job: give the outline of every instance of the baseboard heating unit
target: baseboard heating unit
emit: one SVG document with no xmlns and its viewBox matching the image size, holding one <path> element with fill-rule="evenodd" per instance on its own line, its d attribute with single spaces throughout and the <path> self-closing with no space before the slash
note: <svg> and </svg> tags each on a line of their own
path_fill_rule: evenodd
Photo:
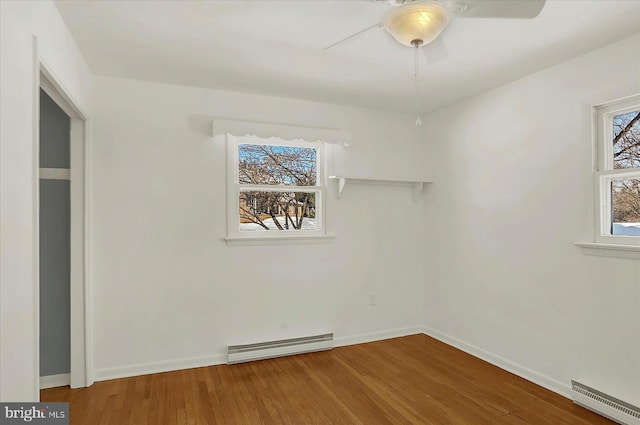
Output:
<svg viewBox="0 0 640 425">
<path fill-rule="evenodd" d="M 626 425 L 640 425 L 640 408 L 620 400 L 587 386 L 572 380 L 572 396 L 574 403 L 621 424 Z"/>
<path fill-rule="evenodd" d="M 240 345 L 232 345 L 228 346 L 228 351 L 227 364 L 233 364 L 278 357 L 333 349 L 333 333 L 274 341 Z"/>
</svg>

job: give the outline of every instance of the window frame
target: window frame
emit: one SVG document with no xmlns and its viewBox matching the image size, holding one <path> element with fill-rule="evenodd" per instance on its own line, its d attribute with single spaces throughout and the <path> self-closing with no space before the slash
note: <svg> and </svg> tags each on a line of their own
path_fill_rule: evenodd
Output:
<svg viewBox="0 0 640 425">
<path fill-rule="evenodd" d="M 265 242 L 298 241 L 327 238 L 326 229 L 326 201 L 327 197 L 326 184 L 326 147 L 323 141 L 309 141 L 300 139 L 288 140 L 277 137 L 271 137 L 267 138 L 254 135 L 237 136 L 227 133 L 227 236 L 227 243 L 235 241 L 260 241 Z M 255 185 L 239 184 L 239 146 L 243 144 L 312 148 L 316 149 L 316 186 L 281 185 Z M 242 191 L 253 191 L 293 192 L 316 192 L 316 230 L 267 230 L 241 231 L 239 225 L 240 195 Z"/>
<path fill-rule="evenodd" d="M 640 236 L 618 235 L 611 235 L 612 221 L 612 200 L 611 185 L 613 181 L 624 179 L 640 179 L 640 168 L 613 169 L 613 147 L 612 143 L 614 136 L 613 117 L 622 114 L 640 109 L 640 95 L 635 95 L 619 100 L 605 103 L 594 107 L 594 127 L 596 151 L 596 157 L 594 175 L 596 223 L 595 230 L 595 242 L 603 244 L 640 246 Z"/>
</svg>

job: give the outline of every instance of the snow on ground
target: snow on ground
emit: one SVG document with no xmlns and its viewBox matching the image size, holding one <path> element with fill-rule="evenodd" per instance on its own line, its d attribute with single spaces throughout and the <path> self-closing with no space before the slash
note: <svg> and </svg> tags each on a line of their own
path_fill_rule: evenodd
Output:
<svg viewBox="0 0 640 425">
<path fill-rule="evenodd" d="M 640 236 L 640 223 L 613 223 L 613 230 L 612 234 L 615 235 L 636 236 Z"/>
<path fill-rule="evenodd" d="M 264 231 L 264 228 L 258 224 L 252 223 L 240 223 L 240 231 Z M 316 225 L 316 219 L 312 218 L 304 217 L 302 224 L 302 230 L 317 230 Z M 279 230 L 275 224 L 273 219 L 269 218 L 270 219 L 263 220 L 264 224 L 268 226 L 270 230 Z M 279 223 L 284 227 L 285 217 L 277 217 Z M 289 231 L 290 230 L 297 230 L 290 227 Z"/>
</svg>

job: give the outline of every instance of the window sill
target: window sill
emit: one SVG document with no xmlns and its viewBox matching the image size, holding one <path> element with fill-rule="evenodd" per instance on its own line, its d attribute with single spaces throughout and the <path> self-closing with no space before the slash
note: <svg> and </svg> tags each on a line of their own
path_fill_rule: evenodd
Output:
<svg viewBox="0 0 640 425">
<path fill-rule="evenodd" d="M 581 247 L 586 255 L 606 257 L 640 260 L 640 246 L 632 245 L 597 243 L 575 243 L 576 246 Z"/>
<path fill-rule="evenodd" d="M 316 235 L 312 236 L 296 236 L 244 237 L 228 237 L 223 239 L 226 241 L 227 246 L 262 246 L 285 245 L 303 245 L 329 243 L 333 241 L 336 237 L 336 235 Z"/>
</svg>

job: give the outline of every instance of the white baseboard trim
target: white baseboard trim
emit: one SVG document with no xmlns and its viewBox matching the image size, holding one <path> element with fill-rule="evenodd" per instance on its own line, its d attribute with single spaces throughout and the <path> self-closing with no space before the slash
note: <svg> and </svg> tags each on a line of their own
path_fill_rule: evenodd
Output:
<svg viewBox="0 0 640 425">
<path fill-rule="evenodd" d="M 138 364 L 120 367 L 97 369 L 95 370 L 94 377 L 96 382 L 114 379 L 131 377 L 200 367 L 204 367 L 223 364 L 227 362 L 226 354 L 180 359 L 157 362 Z M 409 335 L 423 333 L 422 325 L 412 327 L 402 328 L 385 331 L 369 333 L 337 338 L 334 339 L 334 347 L 351 345 L 370 342 Z"/>
<path fill-rule="evenodd" d="M 481 359 L 498 367 L 565 397 L 571 399 L 571 386 L 521 365 L 468 343 L 447 334 L 425 326 L 423 330 L 423 333 L 469 354 L 473 356 Z"/>
<path fill-rule="evenodd" d="M 95 381 L 100 381 L 138 376 L 150 374 L 174 371 L 186 369 L 218 365 L 226 363 L 226 355 L 221 354 L 219 355 L 205 356 L 147 363 L 112 368 L 96 369 L 94 375 Z"/>
<path fill-rule="evenodd" d="M 415 326 L 411 327 L 401 328 L 384 331 L 361 334 L 343 337 L 338 337 L 334 339 L 334 347 L 346 346 L 383 340 L 393 338 L 423 333 L 423 329 L 422 326 Z"/>
<path fill-rule="evenodd" d="M 64 374 L 53 375 L 45 376 L 40 376 L 39 381 L 40 389 L 45 389 L 57 387 L 68 386 L 70 385 L 70 373 L 66 373 Z"/>
</svg>

